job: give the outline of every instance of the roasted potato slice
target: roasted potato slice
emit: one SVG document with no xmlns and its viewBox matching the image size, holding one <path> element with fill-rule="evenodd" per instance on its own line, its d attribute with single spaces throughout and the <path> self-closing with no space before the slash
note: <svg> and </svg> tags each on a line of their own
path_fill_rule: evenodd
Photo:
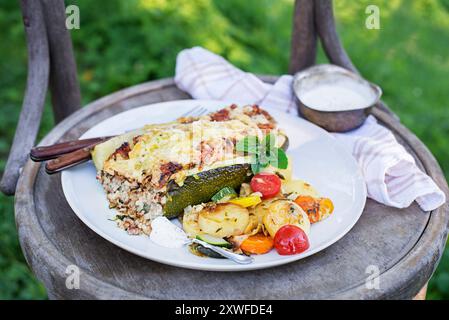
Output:
<svg viewBox="0 0 449 320">
<path fill-rule="evenodd" d="M 251 188 L 249 183 L 242 183 L 240 189 L 239 195 L 240 197 L 244 197 L 249 196 L 252 192 Z"/>
<path fill-rule="evenodd" d="M 276 233 L 282 226 L 287 225 L 295 225 L 299 227 L 308 235 L 310 231 L 310 222 L 307 215 L 302 208 L 293 201 L 285 199 L 278 199 L 271 201 L 268 205 L 266 209 L 265 207 L 266 212 L 263 218 L 263 223 L 270 236 L 274 237 Z"/>
<path fill-rule="evenodd" d="M 301 195 L 315 197 L 313 198 L 319 197 L 318 193 L 311 185 L 306 182 L 302 180 L 290 180 L 282 183 L 282 192 L 285 194 L 294 194 L 297 196 Z"/>
<path fill-rule="evenodd" d="M 205 233 L 217 237 L 229 237 L 243 234 L 249 223 L 249 214 L 248 209 L 232 203 L 224 203 L 220 204 L 212 204 L 205 207 L 198 215 L 198 223 L 201 233 Z"/>
<path fill-rule="evenodd" d="M 244 231 L 244 234 L 256 234 L 260 229 L 261 221 L 258 220 L 260 219 L 256 216 L 254 207 L 250 208 L 248 208 L 249 214 L 249 222 L 247 226 Z"/>
<path fill-rule="evenodd" d="M 260 230 L 266 235 L 268 235 L 268 232 L 265 227 L 263 223 L 263 219 L 265 215 L 269 212 L 269 208 L 272 201 L 277 200 L 275 199 L 269 199 L 271 200 L 266 200 L 261 203 L 254 208 L 254 213 L 258 220 L 259 226 L 260 226 L 259 230 Z"/>
<path fill-rule="evenodd" d="M 266 200 L 264 201 L 255 207 L 254 212 L 255 215 L 258 219 L 259 223 L 263 223 L 263 219 L 265 215 L 269 212 L 269 208 L 273 200 Z"/>
<path fill-rule="evenodd" d="M 182 218 L 182 222 L 183 228 L 186 233 L 189 237 L 195 237 L 200 234 L 201 234 L 199 225 L 198 224 L 198 219 L 199 215 L 198 211 L 192 210 L 188 212 L 185 212 Z"/>
</svg>

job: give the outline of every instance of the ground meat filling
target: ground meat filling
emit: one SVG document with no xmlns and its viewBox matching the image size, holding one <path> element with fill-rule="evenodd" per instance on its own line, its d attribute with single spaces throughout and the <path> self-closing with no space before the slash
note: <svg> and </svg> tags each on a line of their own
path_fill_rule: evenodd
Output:
<svg viewBox="0 0 449 320">
<path fill-rule="evenodd" d="M 118 211 L 116 218 L 118 226 L 133 235 L 146 234 L 150 234 L 151 230 L 151 220 L 159 216 L 163 216 L 162 205 L 166 202 L 166 198 L 163 192 L 157 191 L 151 186 L 147 186 L 127 179 L 119 175 L 111 175 L 102 171 L 98 177 L 105 190 L 110 207 Z"/>
</svg>

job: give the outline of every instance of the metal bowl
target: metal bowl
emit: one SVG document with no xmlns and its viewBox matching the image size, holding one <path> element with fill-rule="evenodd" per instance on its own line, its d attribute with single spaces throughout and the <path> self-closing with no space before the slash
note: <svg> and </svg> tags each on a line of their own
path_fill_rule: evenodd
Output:
<svg viewBox="0 0 449 320">
<path fill-rule="evenodd" d="M 331 132 L 344 132 L 355 129 L 362 125 L 372 108 L 379 100 L 382 94 L 382 90 L 376 85 L 365 80 L 357 74 L 335 65 L 326 64 L 311 67 L 300 72 L 295 75 L 293 83 L 293 89 L 297 98 L 299 111 L 306 119 Z M 343 82 L 351 85 L 353 89 L 359 93 L 363 93 L 366 101 L 352 108 L 348 108 L 341 106 L 332 111 L 319 110 L 319 107 L 312 105 L 306 105 L 302 99 L 306 93 L 321 85 L 336 85 Z M 341 107 L 341 111 L 337 110 Z"/>
</svg>

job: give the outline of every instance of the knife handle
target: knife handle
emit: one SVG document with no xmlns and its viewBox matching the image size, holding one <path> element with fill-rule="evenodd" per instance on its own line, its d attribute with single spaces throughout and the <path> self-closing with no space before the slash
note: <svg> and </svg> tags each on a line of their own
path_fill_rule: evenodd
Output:
<svg viewBox="0 0 449 320">
<path fill-rule="evenodd" d="M 46 172 L 49 174 L 53 174 L 87 161 L 91 159 L 91 154 L 92 146 L 90 147 L 86 147 L 60 156 L 54 159 L 48 161 L 45 166 Z"/>
<path fill-rule="evenodd" d="M 30 158 L 34 161 L 38 162 L 56 158 L 56 157 L 87 147 L 93 146 L 97 144 L 101 143 L 111 138 L 112 137 L 100 137 L 98 138 L 94 138 L 78 140 L 69 141 L 56 144 L 48 146 L 42 146 L 36 147 L 31 149 L 30 154 Z"/>
</svg>

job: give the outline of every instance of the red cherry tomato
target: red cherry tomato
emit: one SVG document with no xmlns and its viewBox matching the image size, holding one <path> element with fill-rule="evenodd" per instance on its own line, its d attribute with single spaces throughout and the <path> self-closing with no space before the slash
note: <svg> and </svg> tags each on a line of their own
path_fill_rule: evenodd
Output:
<svg viewBox="0 0 449 320">
<path fill-rule="evenodd" d="M 294 225 L 285 225 L 278 230 L 275 235 L 274 240 L 274 246 L 280 255 L 289 255 L 298 254 L 303 252 L 307 250 L 310 246 L 308 238 L 304 231 L 300 228 Z"/>
<path fill-rule="evenodd" d="M 269 173 L 260 173 L 255 175 L 252 179 L 250 183 L 251 189 L 255 192 L 261 192 L 263 199 L 270 198 L 276 196 L 279 192 L 281 188 L 281 180 L 277 175 Z"/>
</svg>

